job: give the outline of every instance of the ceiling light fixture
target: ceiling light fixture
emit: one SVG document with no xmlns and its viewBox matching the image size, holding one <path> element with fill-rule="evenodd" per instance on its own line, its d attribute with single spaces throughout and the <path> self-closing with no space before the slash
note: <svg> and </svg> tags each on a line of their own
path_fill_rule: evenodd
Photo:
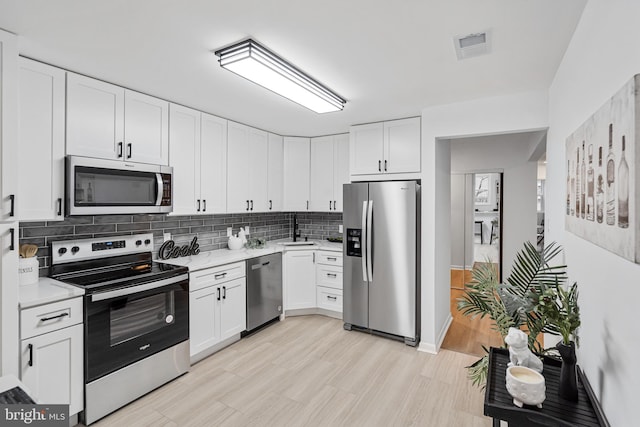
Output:
<svg viewBox="0 0 640 427">
<path fill-rule="evenodd" d="M 251 39 L 247 39 L 231 46 L 215 51 L 215 55 L 219 57 L 220 66 L 286 98 L 318 113 L 323 113 L 343 110 L 346 101 L 272 52 Z"/>
</svg>

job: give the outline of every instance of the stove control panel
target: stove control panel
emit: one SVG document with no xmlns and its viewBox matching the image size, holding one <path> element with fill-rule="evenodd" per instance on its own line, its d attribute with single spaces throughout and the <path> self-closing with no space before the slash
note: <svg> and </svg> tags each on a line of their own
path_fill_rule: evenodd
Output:
<svg viewBox="0 0 640 427">
<path fill-rule="evenodd" d="M 149 233 L 135 235 L 121 236 L 106 238 L 97 238 L 89 239 L 60 241 L 51 243 L 52 264 L 55 264 L 108 257 L 113 256 L 147 252 L 153 252 L 153 234 Z"/>
<path fill-rule="evenodd" d="M 95 243 L 92 244 L 92 251 L 98 251 L 116 249 L 125 248 L 126 244 L 125 240 L 120 240 L 116 241 L 110 241 Z"/>
</svg>

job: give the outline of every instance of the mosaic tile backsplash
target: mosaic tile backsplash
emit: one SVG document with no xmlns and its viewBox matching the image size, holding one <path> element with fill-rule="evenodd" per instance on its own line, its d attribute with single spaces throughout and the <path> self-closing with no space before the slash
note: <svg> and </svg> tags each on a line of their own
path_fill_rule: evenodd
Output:
<svg viewBox="0 0 640 427">
<path fill-rule="evenodd" d="M 156 252 L 163 240 L 164 233 L 170 233 L 173 240 L 180 244 L 189 242 L 194 236 L 198 236 L 198 242 L 202 251 L 227 248 L 227 227 L 232 227 L 233 233 L 237 233 L 240 227 L 249 227 L 250 237 L 262 237 L 268 240 L 274 240 L 291 238 L 293 233 L 293 212 L 279 212 L 273 213 L 227 214 L 200 216 L 173 216 L 161 214 L 139 215 L 112 215 L 67 217 L 64 221 L 36 222 L 20 222 L 20 243 L 36 244 L 39 248 L 37 255 L 40 265 L 40 276 L 49 275 L 50 260 L 49 245 L 52 241 L 124 235 L 142 233 L 154 233 L 154 245 Z M 302 238 L 319 239 L 340 235 L 338 230 L 342 220 L 342 213 L 305 213 L 296 213 Z"/>
</svg>

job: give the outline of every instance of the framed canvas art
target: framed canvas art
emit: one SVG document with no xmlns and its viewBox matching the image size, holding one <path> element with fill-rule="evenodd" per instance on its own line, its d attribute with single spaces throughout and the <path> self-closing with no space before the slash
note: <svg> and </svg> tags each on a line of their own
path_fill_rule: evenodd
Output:
<svg viewBox="0 0 640 427">
<path fill-rule="evenodd" d="M 637 131 L 640 111 L 637 92 L 640 84 L 640 74 L 635 76 L 572 134 L 566 139 L 566 189 L 565 226 L 568 231 L 593 243 L 636 263 L 640 263 L 640 251 L 638 213 L 638 189 L 636 183 L 636 175 L 638 156 Z"/>
</svg>

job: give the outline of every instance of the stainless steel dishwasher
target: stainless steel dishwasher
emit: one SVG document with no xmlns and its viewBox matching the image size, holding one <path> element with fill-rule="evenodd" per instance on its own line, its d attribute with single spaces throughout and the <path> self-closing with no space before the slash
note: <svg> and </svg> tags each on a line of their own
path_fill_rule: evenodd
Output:
<svg viewBox="0 0 640 427">
<path fill-rule="evenodd" d="M 253 258 L 246 261 L 247 279 L 247 331 L 251 331 L 278 317 L 282 314 L 283 299 L 282 282 L 282 253 L 275 253 L 269 255 Z"/>
</svg>

